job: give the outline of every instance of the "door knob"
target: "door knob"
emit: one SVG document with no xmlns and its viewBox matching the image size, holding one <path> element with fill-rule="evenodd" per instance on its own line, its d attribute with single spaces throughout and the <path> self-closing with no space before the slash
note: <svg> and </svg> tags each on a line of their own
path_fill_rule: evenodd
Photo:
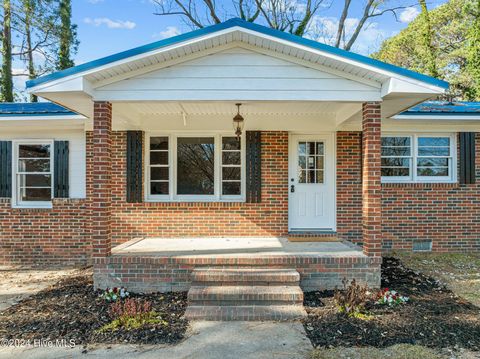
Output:
<svg viewBox="0 0 480 359">
<path fill-rule="evenodd" d="M 291 193 L 294 193 L 295 191 L 295 186 L 292 184 L 290 188 Z"/>
</svg>

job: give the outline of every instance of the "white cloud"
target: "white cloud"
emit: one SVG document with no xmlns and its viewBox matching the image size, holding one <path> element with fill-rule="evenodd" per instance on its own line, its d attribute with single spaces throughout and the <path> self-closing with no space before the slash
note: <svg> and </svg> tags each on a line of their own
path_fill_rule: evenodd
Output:
<svg viewBox="0 0 480 359">
<path fill-rule="evenodd" d="M 93 19 L 88 17 L 84 19 L 84 22 L 91 25 L 96 26 L 106 25 L 108 28 L 113 29 L 128 29 L 130 30 L 136 27 L 136 23 L 131 21 L 113 20 L 105 17 L 101 18 L 95 18 Z"/>
<path fill-rule="evenodd" d="M 167 28 L 165 30 L 158 33 L 153 34 L 152 38 L 153 37 L 162 39 L 172 37 L 181 34 L 181 32 L 177 27 L 173 26 L 167 26 Z"/>
<path fill-rule="evenodd" d="M 418 15 L 421 12 L 415 7 L 408 7 L 402 11 L 399 18 L 401 22 L 405 23 L 409 23 L 415 19 Z"/>
</svg>

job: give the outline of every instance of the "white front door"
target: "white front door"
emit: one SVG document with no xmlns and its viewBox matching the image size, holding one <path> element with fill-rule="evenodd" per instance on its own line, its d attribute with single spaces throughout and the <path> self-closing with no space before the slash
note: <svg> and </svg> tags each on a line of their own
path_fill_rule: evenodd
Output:
<svg viewBox="0 0 480 359">
<path fill-rule="evenodd" d="M 333 146 L 334 134 L 325 135 L 291 135 L 289 144 L 289 230 L 293 231 L 316 230 L 335 230 L 335 167 L 334 163 L 335 157 Z"/>
</svg>

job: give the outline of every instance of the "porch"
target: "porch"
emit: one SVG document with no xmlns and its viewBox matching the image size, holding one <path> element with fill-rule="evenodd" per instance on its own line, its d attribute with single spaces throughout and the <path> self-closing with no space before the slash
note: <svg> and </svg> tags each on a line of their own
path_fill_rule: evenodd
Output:
<svg viewBox="0 0 480 359">
<path fill-rule="evenodd" d="M 363 253 L 361 248 L 346 241 L 328 242 L 291 242 L 285 237 L 185 237 L 181 238 L 137 238 L 112 248 L 112 254 L 106 258 L 98 259 L 95 272 L 95 282 L 98 287 L 124 286 L 133 291 L 144 292 L 188 291 L 192 283 L 192 271 L 202 269 L 220 269 L 224 271 L 238 269 L 296 270 L 300 275 L 300 287 L 305 291 L 327 289 L 333 289 L 340 284 L 343 278 L 352 279 L 374 286 L 379 284 L 381 258 L 368 256 Z"/>
</svg>

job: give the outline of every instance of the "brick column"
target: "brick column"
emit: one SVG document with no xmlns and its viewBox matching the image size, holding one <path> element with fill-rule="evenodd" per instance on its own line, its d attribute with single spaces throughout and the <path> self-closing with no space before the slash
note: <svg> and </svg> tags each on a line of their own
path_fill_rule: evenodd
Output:
<svg viewBox="0 0 480 359">
<path fill-rule="evenodd" d="M 363 250 L 366 255 L 371 256 L 381 256 L 382 249 L 381 228 L 381 128 L 381 106 L 379 102 L 365 102 L 362 107 L 362 147 L 363 153 L 362 166 L 362 190 L 363 202 L 362 206 L 363 234 Z"/>
<path fill-rule="evenodd" d="M 112 160 L 111 156 L 112 140 L 112 105 L 108 102 L 94 102 L 93 129 L 92 141 L 93 147 L 92 172 L 91 214 L 92 254 L 93 258 L 103 258 L 111 255 L 111 172 Z"/>
</svg>

